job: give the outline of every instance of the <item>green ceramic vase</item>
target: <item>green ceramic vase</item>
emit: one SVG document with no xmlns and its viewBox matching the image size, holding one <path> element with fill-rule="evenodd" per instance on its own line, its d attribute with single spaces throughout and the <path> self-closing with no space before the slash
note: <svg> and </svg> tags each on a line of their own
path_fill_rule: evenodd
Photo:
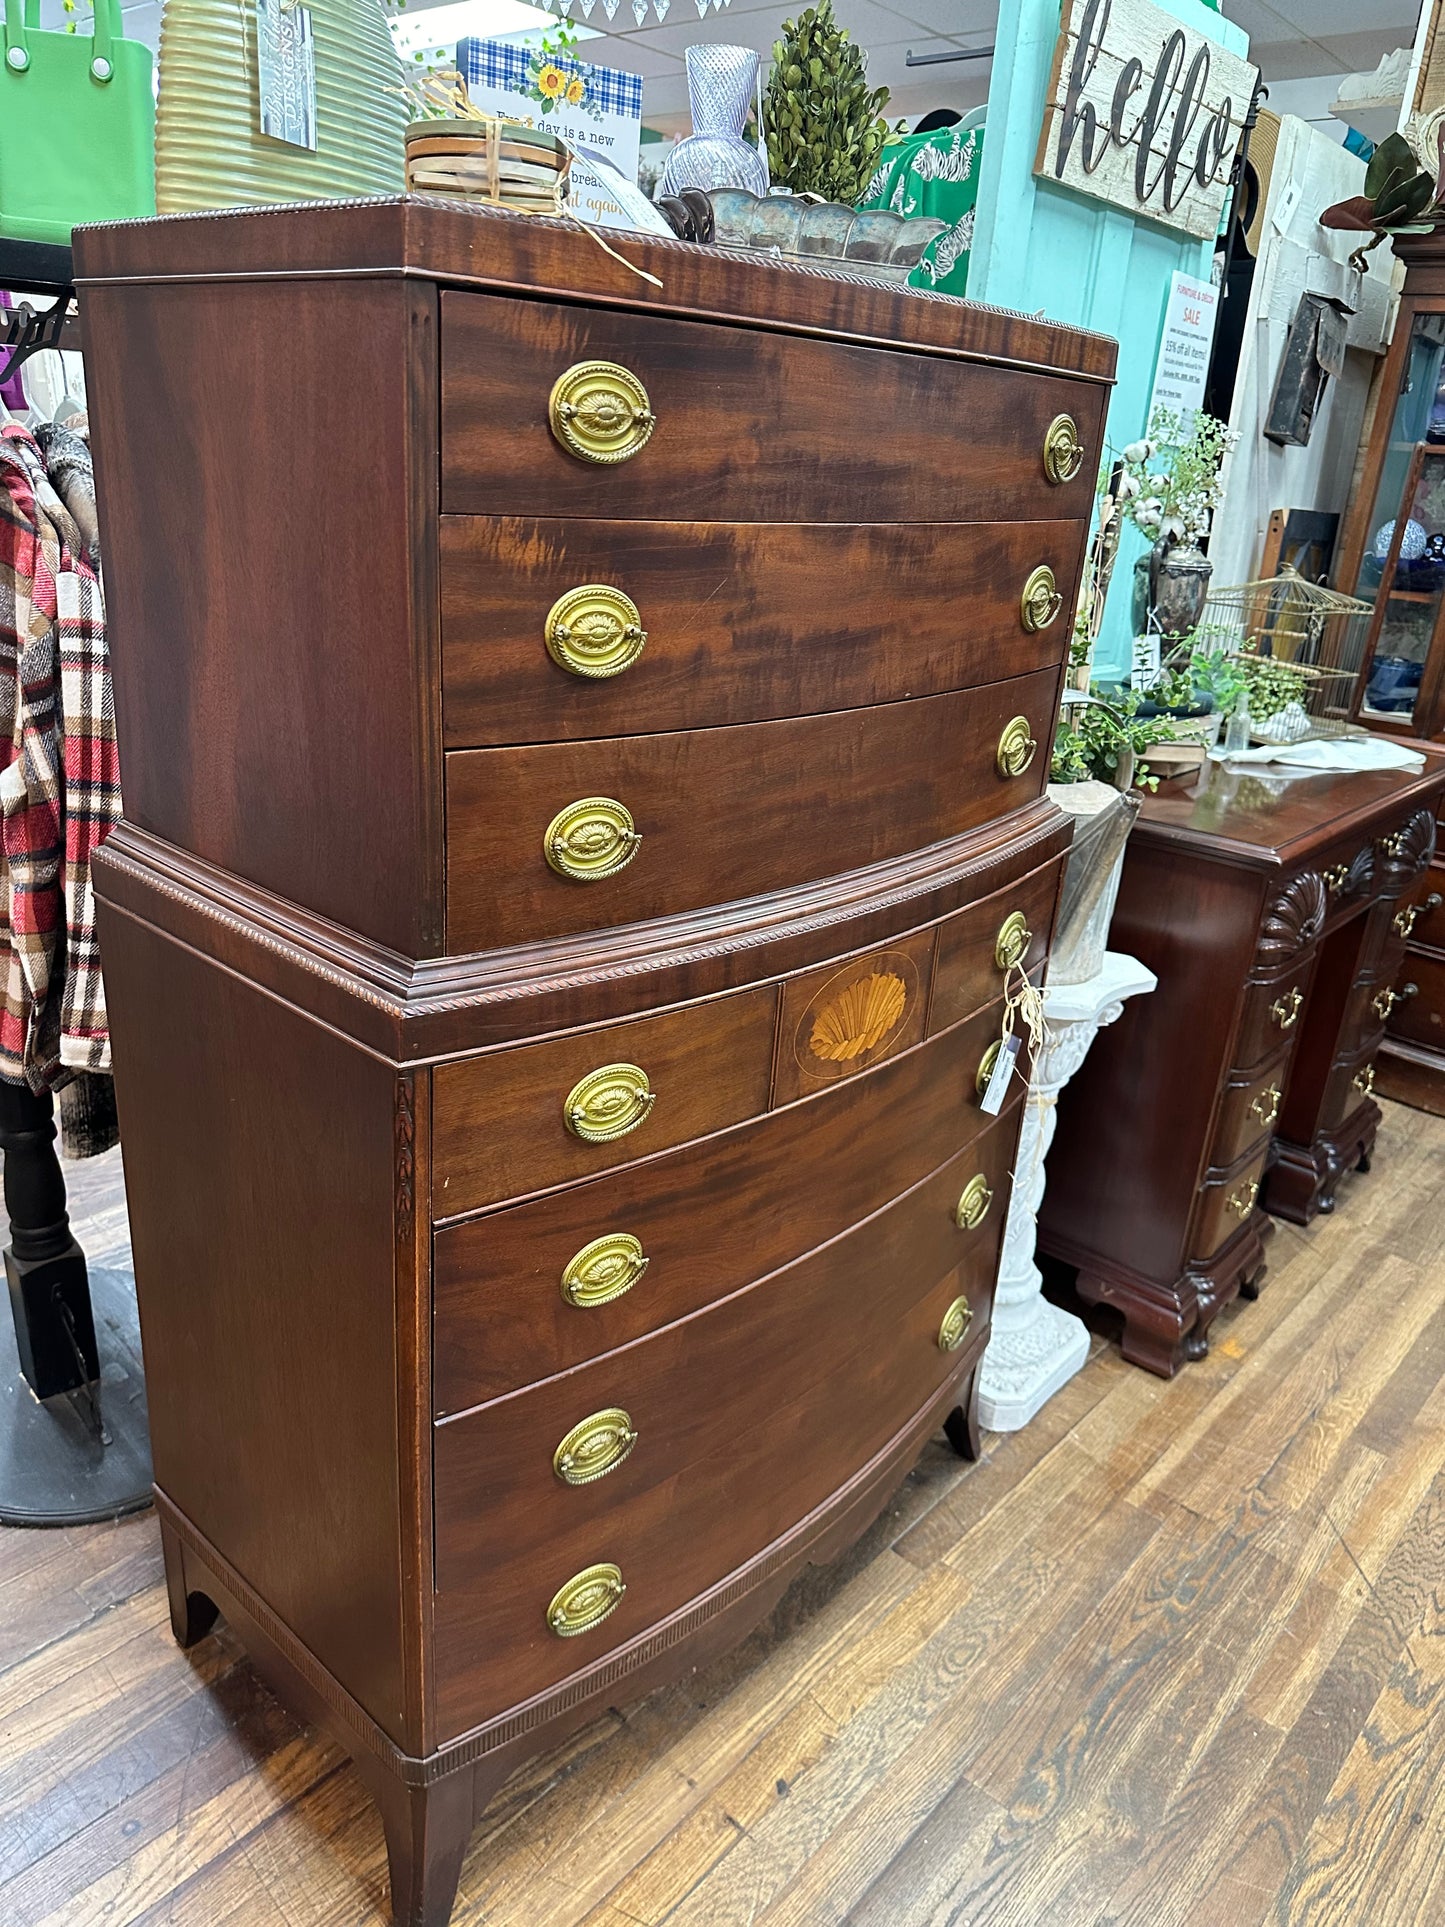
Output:
<svg viewBox="0 0 1445 1927">
<path fill-rule="evenodd" d="M 317 91 L 317 152 L 289 146 L 260 135 L 256 86 L 256 19 L 252 0 L 166 0 L 161 30 L 156 128 L 156 195 L 158 212 L 168 213 L 295 200 L 350 198 L 402 192 L 404 173 L 403 136 L 406 118 L 400 63 L 379 0 L 311 0 Z"/>
</svg>

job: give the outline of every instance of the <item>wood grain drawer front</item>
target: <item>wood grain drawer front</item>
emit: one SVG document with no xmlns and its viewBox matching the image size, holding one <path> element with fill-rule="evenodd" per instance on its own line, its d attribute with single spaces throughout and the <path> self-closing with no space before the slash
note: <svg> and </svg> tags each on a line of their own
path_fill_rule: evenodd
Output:
<svg viewBox="0 0 1445 1927">
<path fill-rule="evenodd" d="M 1414 888 L 1403 897 L 1395 907 L 1392 928 L 1395 933 L 1413 946 L 1445 952 L 1445 865 L 1432 864 L 1421 876 Z"/>
<path fill-rule="evenodd" d="M 441 1218 L 573 1180 L 707 1134 L 767 1109 L 778 992 L 770 985 L 687 1008 L 439 1065 L 433 1073 L 433 1213 Z"/>
<path fill-rule="evenodd" d="M 444 517 L 440 528 L 444 741 L 451 748 L 598 738 L 714 726 L 833 711 L 959 689 L 1059 664 L 1066 648 L 1085 529 L 1072 523 L 887 526 L 533 520 Z M 1040 629 L 1026 626 L 1022 592 L 1037 568 L 1048 568 L 1061 598 L 1055 619 Z M 604 646 L 590 662 L 571 639 L 588 625 Z M 621 641 L 630 625 L 646 634 L 642 645 Z M 613 593 L 589 602 L 581 592 L 596 586 Z M 636 609 L 630 624 L 619 595 Z"/>
<path fill-rule="evenodd" d="M 1292 1045 L 1297 1036 L 1313 972 L 1313 956 L 1297 964 L 1293 970 L 1267 982 L 1250 985 L 1247 991 L 1234 1054 L 1234 1071 L 1247 1073 L 1255 1069 L 1263 1059 L 1287 1041 Z"/>
<path fill-rule="evenodd" d="M 1002 1218 L 1013 1131 L 994 1131 L 976 1105 L 975 1072 L 1001 1024 L 996 1004 L 963 1024 L 843 1084 L 717 1136 L 533 1202 L 437 1230 L 434 1240 L 434 1402 L 438 1416 L 484 1403 L 631 1342 L 785 1265 L 886 1204 L 963 1146 L 979 1145 L 969 1178 L 981 1173 L 993 1197 L 979 1231 Z M 1016 1110 L 1023 1083 L 1015 1078 L 1006 1117 Z M 601 1284 L 601 1292 L 577 1291 L 578 1275 Z"/>
<path fill-rule="evenodd" d="M 1078 381 L 931 356 L 620 312 L 448 291 L 440 296 L 442 509 L 462 513 L 733 522 L 909 522 L 1086 519 L 1092 507 L 1106 390 Z M 641 385 L 656 421 L 642 448 L 619 464 L 584 461 L 566 450 L 549 425 L 549 402 L 558 380 L 580 364 L 613 364 Z M 1044 452 L 1051 425 L 1062 414 L 1076 422 L 1083 448 L 1072 479 L 1055 486 L 1045 471 Z"/>
<path fill-rule="evenodd" d="M 449 950 L 467 952 L 641 921 L 772 892 L 884 861 L 973 829 L 1039 796 L 1046 775 L 1058 676 L 1051 670 L 972 691 L 788 721 L 526 748 L 454 751 L 446 756 Z M 550 829 L 568 805 L 599 799 L 609 822 L 630 821 L 636 841 L 616 872 L 585 883 L 555 872 L 543 851 Z M 999 773 L 1000 744 L 1016 718 L 1019 736 L 1036 744 L 1027 768 L 1013 777 Z"/>
<path fill-rule="evenodd" d="M 1439 1049 L 1445 1048 L 1445 959 L 1424 951 L 1412 949 L 1405 959 L 1394 987 L 1400 995 L 1387 1019 L 1389 1035 Z M 1417 986 L 1413 994 L 1404 994 L 1411 983 Z"/>
<path fill-rule="evenodd" d="M 1322 1131 L 1336 1130 L 1374 1096 L 1375 1060 L 1383 1036 L 1377 1029 L 1358 1050 L 1343 1056 L 1332 1068 L 1321 1108 L 1320 1123 Z"/>
<path fill-rule="evenodd" d="M 1065 859 L 1061 857 L 950 917 L 939 925 L 929 1026 L 931 1033 L 947 1028 L 999 994 L 1012 960 L 1034 975 L 1047 956 L 1054 922 L 1061 870 Z"/>
<path fill-rule="evenodd" d="M 1242 1158 L 1251 1147 L 1264 1142 L 1270 1137 L 1278 1119 L 1287 1080 L 1288 1058 L 1281 1055 L 1265 1070 L 1243 1079 L 1232 1079 L 1225 1087 L 1209 1161 L 1212 1166 L 1223 1168 Z"/>
<path fill-rule="evenodd" d="M 1266 1139 L 1258 1145 L 1248 1157 L 1226 1171 L 1208 1173 L 1195 1212 L 1193 1233 L 1190 1241 L 1192 1258 L 1198 1262 L 1210 1258 L 1241 1230 L 1257 1207 L 1258 1196 L 1270 1150 L 1270 1140 Z"/>
<path fill-rule="evenodd" d="M 982 1238 L 957 1229 L 954 1203 L 978 1161 L 971 1148 L 879 1213 L 820 1250 L 708 1310 L 544 1385 L 437 1426 L 434 1435 L 439 1719 L 447 1735 L 568 1676 L 712 1587 L 785 1534 L 859 1470 L 976 1355 L 985 1338 L 1003 1212 L 992 1215 Z M 557 1636 L 548 1625 L 548 1603 L 571 1576 L 601 1563 L 617 1566 L 627 1590 L 605 1623 L 575 1639 Z M 598 1456 L 615 1462 L 589 1484 L 570 1484 L 554 1470 L 559 1444 L 591 1416 L 618 1414 Z M 957 1350 L 939 1343 L 946 1318 L 961 1296 L 972 1312 Z M 994 1129 L 1011 1139 L 1017 1120 L 1009 1116 Z"/>
</svg>

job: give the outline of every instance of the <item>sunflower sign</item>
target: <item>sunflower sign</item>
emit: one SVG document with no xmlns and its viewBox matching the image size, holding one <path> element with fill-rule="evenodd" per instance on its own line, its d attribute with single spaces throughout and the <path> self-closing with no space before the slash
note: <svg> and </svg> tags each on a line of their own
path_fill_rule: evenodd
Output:
<svg viewBox="0 0 1445 1927">
<path fill-rule="evenodd" d="M 636 180 L 641 130 L 642 77 L 624 71 L 580 61 L 570 55 L 552 54 L 498 40 L 465 38 L 457 46 L 457 62 L 473 105 L 515 122 L 545 127 L 571 146 L 595 150 L 617 167 L 628 181 Z"/>
</svg>

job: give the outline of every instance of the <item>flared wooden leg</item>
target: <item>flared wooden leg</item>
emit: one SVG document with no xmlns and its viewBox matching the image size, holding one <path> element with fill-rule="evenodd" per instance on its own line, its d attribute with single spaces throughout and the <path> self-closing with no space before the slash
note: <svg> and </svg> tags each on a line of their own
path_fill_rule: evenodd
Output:
<svg viewBox="0 0 1445 1927">
<path fill-rule="evenodd" d="M 447 1927 L 455 1902 L 462 1867 L 473 1826 L 473 1775 L 464 1769 L 425 1787 L 409 1786 L 382 1769 L 363 1773 L 380 1810 L 388 1854 L 394 1927 Z"/>
<path fill-rule="evenodd" d="M 957 1453 L 969 1461 L 977 1461 L 981 1454 L 981 1435 L 979 1419 L 979 1393 L 982 1363 L 970 1375 L 965 1395 L 960 1405 L 948 1414 L 944 1422 L 945 1435 Z"/>
<path fill-rule="evenodd" d="M 162 1519 L 160 1530 L 171 1621 L 174 1637 L 183 1649 L 191 1647 L 211 1630 L 218 1616 L 217 1606 L 205 1594 L 187 1591 L 183 1545 L 174 1532 Z"/>
</svg>

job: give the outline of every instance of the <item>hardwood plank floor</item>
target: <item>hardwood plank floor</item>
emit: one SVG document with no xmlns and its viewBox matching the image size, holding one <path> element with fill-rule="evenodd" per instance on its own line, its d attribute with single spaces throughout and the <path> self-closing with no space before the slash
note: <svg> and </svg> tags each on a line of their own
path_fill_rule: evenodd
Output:
<svg viewBox="0 0 1445 1927">
<path fill-rule="evenodd" d="M 479 1828 L 464 1873 L 456 1927 L 1202 1927 L 1438 1927 L 1445 1911 L 1445 1122 L 1388 1105 L 1373 1172 L 1345 1183 L 1338 1214 L 1304 1232 L 1278 1227 L 1264 1296 L 1221 1317 L 1209 1356 L 1169 1385 L 1128 1367 L 1105 1345 L 1023 1434 L 987 1438 L 984 1460 L 967 1468 L 937 1443 L 865 1541 L 836 1567 L 808 1573 L 744 1647 L 679 1685 L 609 1714 L 510 1781 Z M 185 1656 L 170 1641 L 153 1518 L 53 1534 L 0 1530 L 0 1923 L 5 1927 L 382 1927 L 388 1917 L 381 1829 L 345 1756 L 298 1727 L 257 1681 L 224 1626 Z M 125 1249 L 122 1179 L 117 1155 L 69 1171 L 77 1232 L 94 1259 L 115 1263 Z"/>
</svg>

